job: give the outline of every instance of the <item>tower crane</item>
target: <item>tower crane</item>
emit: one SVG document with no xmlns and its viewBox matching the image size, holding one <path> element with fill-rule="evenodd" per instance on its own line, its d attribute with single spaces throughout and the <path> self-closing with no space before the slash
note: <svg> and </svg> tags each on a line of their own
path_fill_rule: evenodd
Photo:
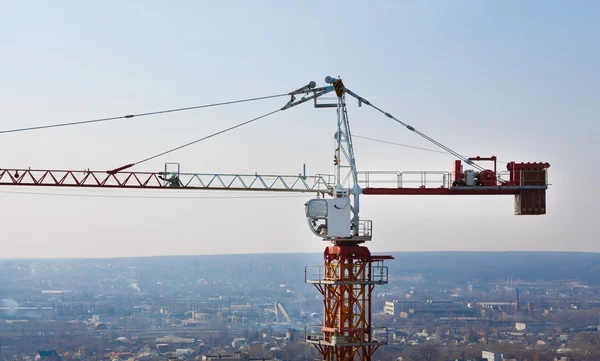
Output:
<svg viewBox="0 0 600 361">
<path fill-rule="evenodd" d="M 110 170 L 50 170 L 23 168 L 0 168 L 0 186 L 159 189 L 266 191 L 316 193 L 317 197 L 305 203 L 306 221 L 311 232 L 329 243 L 324 252 L 323 265 L 305 268 L 305 282 L 314 284 L 323 297 L 323 323 L 306 334 L 306 342 L 314 345 L 326 361 L 370 360 L 378 347 L 387 343 L 387 337 L 379 339 L 377 330 L 372 324 L 372 294 L 376 285 L 388 283 L 388 271 L 383 261 L 393 258 L 388 255 L 372 255 L 364 243 L 372 240 L 372 221 L 360 219 L 360 195 L 513 195 L 515 200 L 515 215 L 542 215 L 546 213 L 547 170 L 550 165 L 544 162 L 509 162 L 505 172 L 497 171 L 497 157 L 465 157 L 380 108 L 346 87 L 341 79 L 327 76 L 325 80 L 326 85 L 318 87 L 312 82 L 284 95 L 290 97 L 289 101 L 280 109 L 151 157 Z M 284 111 L 310 101 L 316 108 L 336 108 L 335 150 L 333 155 L 334 175 L 296 175 L 182 173 L 178 163 L 166 163 L 163 170 L 151 172 L 128 171 L 130 167 L 250 123 L 280 111 Z M 457 157 L 451 172 L 358 171 L 346 103 L 347 96 L 357 100 L 359 106 L 369 106 L 410 131 Z M 63 126 L 200 108 L 204 106 L 54 125 Z M 321 96 L 333 92 L 336 96 L 336 103 L 323 103 Z M 492 169 L 484 168 L 479 162 L 492 162 Z M 4 131 L 0 133 L 38 129 L 36 127 Z"/>
</svg>

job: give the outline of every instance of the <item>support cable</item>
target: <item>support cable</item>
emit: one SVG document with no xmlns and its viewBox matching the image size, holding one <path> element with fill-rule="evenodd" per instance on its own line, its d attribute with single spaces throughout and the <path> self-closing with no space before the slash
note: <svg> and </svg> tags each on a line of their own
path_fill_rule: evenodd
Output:
<svg viewBox="0 0 600 361">
<path fill-rule="evenodd" d="M 370 106 L 386 116 L 400 124 L 409 130 L 417 134 L 432 143 L 436 145 L 445 151 L 455 156 L 464 162 L 482 171 L 486 169 L 470 160 L 466 157 L 446 146 L 432 138 L 421 132 L 410 125 L 400 120 L 389 113 L 372 104 L 372 103 L 346 88 L 345 87 L 345 91 L 352 96 L 359 100 L 359 103 L 363 103 Z"/>
<path fill-rule="evenodd" d="M 433 152 L 448 155 L 452 155 L 445 151 L 442 151 L 433 149 L 414 146 L 385 140 L 379 139 L 363 136 L 357 135 L 353 135 L 353 138 L 357 138 L 386 144 L 399 146 L 418 150 Z M 498 163 L 503 163 L 505 164 L 509 162 L 498 160 L 495 161 Z"/>
<path fill-rule="evenodd" d="M 410 125 L 400 120 L 389 113 L 384 111 L 365 99 L 353 92 L 346 88 L 344 88 L 346 92 L 357 99 L 361 105 L 363 103 L 372 107 L 389 118 L 393 120 L 402 125 L 409 130 L 419 135 L 425 139 L 436 145 L 447 152 L 455 156 L 465 163 L 470 165 L 480 171 L 485 171 L 485 168 L 457 152 L 439 142 L 416 129 Z M 496 178 L 499 182 L 504 183 L 505 181 L 497 172 Z"/>
<path fill-rule="evenodd" d="M 387 117 L 393 120 L 402 125 L 409 130 L 413 132 L 439 147 L 449 153 L 455 156 L 464 162 L 478 169 L 482 171 L 486 169 L 468 159 L 468 158 L 446 146 L 432 138 L 421 132 L 410 125 L 398 119 L 389 113 L 384 111 L 373 104 L 369 103 L 369 105 L 383 114 Z"/>
<path fill-rule="evenodd" d="M 354 138 L 358 138 L 382 143 L 410 148 L 419 150 L 432 152 L 444 154 L 449 155 L 448 152 L 433 149 L 425 148 L 414 146 L 398 143 L 384 140 L 367 137 L 358 135 L 353 135 Z"/>
<path fill-rule="evenodd" d="M 241 103 L 267 99 L 280 97 L 290 95 L 286 93 L 287 94 L 281 94 L 259 97 L 216 103 L 195 106 L 156 111 L 136 114 L 130 114 L 122 116 L 95 119 L 71 122 L 37 126 L 4 130 L 0 130 L 0 134 L 12 133 L 45 129 L 78 125 L 103 122 L 121 119 L 125 119 L 169 113 L 185 111 L 206 108 Z"/>
<path fill-rule="evenodd" d="M 111 170 L 107 171 L 108 174 L 115 174 L 121 171 L 134 166 L 148 161 L 164 155 L 181 149 L 192 145 L 216 136 L 227 132 L 251 123 L 276 113 L 283 109 L 278 109 L 249 120 L 216 132 L 209 135 L 195 140 L 159 153 L 130 164 Z"/>
</svg>

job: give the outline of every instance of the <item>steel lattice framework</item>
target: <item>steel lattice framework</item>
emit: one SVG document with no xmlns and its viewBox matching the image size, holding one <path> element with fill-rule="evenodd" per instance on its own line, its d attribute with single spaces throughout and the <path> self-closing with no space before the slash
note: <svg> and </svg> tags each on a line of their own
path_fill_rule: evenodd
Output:
<svg viewBox="0 0 600 361">
<path fill-rule="evenodd" d="M 331 193 L 333 176 L 327 175 L 306 176 L 302 175 L 270 175 L 248 174 L 214 174 L 167 172 L 126 172 L 94 171 L 15 169 L 0 169 L 0 185 L 40 186 L 61 187 L 106 188 L 183 189 L 225 190 L 256 191 L 307 192 L 327 194 Z"/>
<path fill-rule="evenodd" d="M 369 361 L 379 346 L 387 344 L 387 335 L 383 336 L 381 340 L 376 340 L 371 322 L 371 303 L 372 293 L 376 285 L 387 284 L 387 267 L 383 266 L 383 260 L 393 258 L 389 256 L 372 256 L 367 247 L 350 244 L 346 245 L 334 245 L 327 247 L 324 253 L 324 264 L 315 278 L 311 279 L 308 271 L 306 282 L 314 284 L 323 296 L 323 308 L 324 318 L 320 333 L 307 335 L 307 342 L 314 344 L 325 360 L 354 360 Z"/>
</svg>

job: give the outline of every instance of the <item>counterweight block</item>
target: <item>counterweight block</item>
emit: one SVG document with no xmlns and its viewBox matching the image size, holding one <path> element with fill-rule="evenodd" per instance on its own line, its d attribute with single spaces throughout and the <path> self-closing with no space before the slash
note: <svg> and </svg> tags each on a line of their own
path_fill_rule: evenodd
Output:
<svg viewBox="0 0 600 361">
<path fill-rule="evenodd" d="M 526 187 L 547 186 L 547 173 L 546 169 L 550 167 L 550 163 L 520 163 L 511 162 L 506 165 L 510 173 L 510 183 Z M 521 189 L 515 196 L 515 215 L 541 215 L 546 214 L 546 189 Z"/>
</svg>

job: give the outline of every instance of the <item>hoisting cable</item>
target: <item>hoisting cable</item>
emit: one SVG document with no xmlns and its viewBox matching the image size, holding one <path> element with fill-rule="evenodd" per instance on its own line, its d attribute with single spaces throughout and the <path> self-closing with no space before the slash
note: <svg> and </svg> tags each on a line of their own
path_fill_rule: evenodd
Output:
<svg viewBox="0 0 600 361">
<path fill-rule="evenodd" d="M 134 166 L 148 161 L 164 155 L 195 144 L 213 137 L 227 132 L 251 123 L 276 113 L 283 109 L 278 109 L 273 111 L 246 121 L 211 134 L 207 136 L 198 139 L 170 149 L 149 157 L 143 159 L 112 170 L 107 171 L 108 174 L 115 174 L 121 171 Z"/>
<path fill-rule="evenodd" d="M 5 130 L 0 130 L 0 134 L 20 132 L 44 129 L 62 127 L 85 124 L 103 122 L 121 119 L 125 119 L 169 113 L 185 111 L 206 108 L 241 103 L 267 99 L 280 97 L 290 95 L 286 92 L 285 94 L 281 94 L 259 97 L 224 102 L 185 107 L 135 114 L 95 119 L 71 122 L 53 124 Z"/>
</svg>

